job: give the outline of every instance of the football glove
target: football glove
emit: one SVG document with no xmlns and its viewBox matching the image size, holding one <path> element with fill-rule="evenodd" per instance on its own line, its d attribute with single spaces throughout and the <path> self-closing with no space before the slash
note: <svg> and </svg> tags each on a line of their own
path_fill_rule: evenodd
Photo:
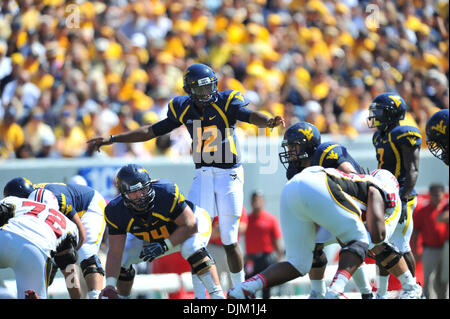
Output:
<svg viewBox="0 0 450 319">
<path fill-rule="evenodd" d="M 144 261 L 151 262 L 156 258 L 164 254 L 168 249 L 168 248 L 167 244 L 163 241 L 161 242 L 153 242 L 146 245 L 144 245 L 139 257 L 143 259 Z"/>
<path fill-rule="evenodd" d="M 1 203 L 0 206 L 0 227 L 7 223 L 9 219 L 13 217 L 14 213 L 14 205 L 7 203 Z"/>
</svg>

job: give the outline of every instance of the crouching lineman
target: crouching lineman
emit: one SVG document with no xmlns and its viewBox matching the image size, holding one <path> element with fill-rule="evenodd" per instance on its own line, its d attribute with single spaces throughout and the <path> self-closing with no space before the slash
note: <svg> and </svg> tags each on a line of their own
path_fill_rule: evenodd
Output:
<svg viewBox="0 0 450 319">
<path fill-rule="evenodd" d="M 209 292 L 210 297 L 214 299 L 225 299 L 219 280 L 214 261 L 206 249 L 211 233 L 211 221 L 207 212 L 186 200 L 176 184 L 166 180 L 151 180 L 149 175 L 143 167 L 133 164 L 129 164 L 120 169 L 116 177 L 116 185 L 120 194 L 106 206 L 105 213 L 108 229 L 108 250 L 106 264 L 106 286 L 100 294 L 100 298 L 128 298 L 131 293 L 135 272 L 132 265 L 144 261 L 152 262 L 157 257 L 175 252 L 179 249 L 183 257 L 191 264 L 192 276 L 197 276 Z"/>
<path fill-rule="evenodd" d="M 0 203 L 0 268 L 12 268 L 16 277 L 17 295 L 18 299 L 43 299 L 47 298 L 48 277 L 51 272 L 52 264 L 50 260 L 53 256 L 58 267 L 65 267 L 76 262 L 77 256 L 76 248 L 78 240 L 78 227 L 59 211 L 57 200 L 54 194 L 46 190 L 39 190 L 30 194 L 30 199 L 12 196 L 4 198 Z"/>
<path fill-rule="evenodd" d="M 58 183 L 47 183 L 33 184 L 28 180 L 22 177 L 18 177 L 8 182 L 4 189 L 4 196 L 11 195 L 21 197 L 27 197 L 29 193 L 35 189 L 43 188 L 52 192 L 57 198 L 59 206 L 59 210 L 78 226 L 80 237 L 79 247 L 77 247 L 78 253 L 78 261 L 88 290 L 87 294 L 90 299 L 97 299 L 103 286 L 104 276 L 104 271 L 102 266 L 98 257 L 98 253 L 106 226 L 104 215 L 104 211 L 106 204 L 105 200 L 99 192 L 88 186 L 69 183 L 70 184 Z M 73 278 L 74 283 L 67 287 L 71 299 L 81 299 L 81 287 L 77 276 L 73 276 L 73 272 L 74 268 L 60 268 L 65 278 Z M 56 274 L 56 268 L 53 274 L 53 278 Z"/>
<path fill-rule="evenodd" d="M 380 174 L 368 175 L 347 173 L 331 168 L 312 166 L 295 175 L 283 188 L 280 201 L 280 217 L 283 236 L 285 243 L 287 260 L 273 265 L 239 285 L 232 288 L 228 294 L 229 298 L 253 298 L 257 290 L 278 285 L 307 274 L 311 268 L 316 235 L 316 224 L 326 228 L 341 244 L 342 248 L 339 257 L 338 269 L 325 296 L 330 299 L 346 298 L 343 292 L 347 283 L 357 268 L 361 265 L 370 249 L 389 270 L 395 269 L 395 274 L 401 282 L 404 290 L 411 293 L 409 297 L 415 296 L 421 293 L 421 288 L 415 282 L 404 261 L 399 254 L 385 244 L 387 237 L 386 225 L 391 223 L 396 226 L 400 215 L 401 205 L 398 194 L 398 185 L 394 176 L 385 170 Z M 389 233 L 393 232 L 391 229 L 396 227 L 389 226 Z"/>
</svg>

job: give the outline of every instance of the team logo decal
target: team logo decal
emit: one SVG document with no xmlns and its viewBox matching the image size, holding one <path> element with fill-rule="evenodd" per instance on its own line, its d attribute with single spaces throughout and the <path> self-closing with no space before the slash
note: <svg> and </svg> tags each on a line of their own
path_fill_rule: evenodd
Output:
<svg viewBox="0 0 450 319">
<path fill-rule="evenodd" d="M 445 126 L 442 119 L 439 124 L 432 126 L 432 129 L 437 131 L 442 134 L 445 134 L 447 129 L 447 128 L 446 124 Z"/>
<path fill-rule="evenodd" d="M 312 128 L 302 129 L 300 128 L 298 131 L 303 133 L 306 137 L 308 141 L 313 137 Z"/>
<path fill-rule="evenodd" d="M 325 158 L 328 159 L 338 159 L 338 154 L 336 153 L 332 150 L 331 151 L 327 157 Z"/>
<path fill-rule="evenodd" d="M 389 99 L 390 97 L 394 102 L 397 108 L 398 106 L 399 108 L 400 103 L 401 105 L 401 100 L 399 96 L 393 96 L 389 95 Z"/>
<path fill-rule="evenodd" d="M 411 145 L 415 145 L 417 141 L 416 138 L 412 137 L 407 137 L 407 138 L 411 144 Z"/>
</svg>

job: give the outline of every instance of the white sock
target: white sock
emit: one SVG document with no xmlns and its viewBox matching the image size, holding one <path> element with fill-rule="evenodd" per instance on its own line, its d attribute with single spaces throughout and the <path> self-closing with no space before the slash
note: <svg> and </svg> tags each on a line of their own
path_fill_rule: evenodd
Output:
<svg viewBox="0 0 450 319">
<path fill-rule="evenodd" d="M 330 286 L 330 290 L 332 290 L 338 292 L 343 293 L 346 285 L 351 277 L 351 275 L 348 271 L 342 270 L 338 270 L 336 273 Z"/>
<path fill-rule="evenodd" d="M 205 287 L 200 278 L 196 275 L 192 275 L 192 279 L 193 287 L 194 294 L 196 299 L 206 299 L 206 291 Z"/>
<path fill-rule="evenodd" d="M 245 273 L 243 269 L 239 272 L 235 273 L 230 272 L 230 276 L 233 286 L 235 286 L 245 281 Z"/>
<path fill-rule="evenodd" d="M 260 273 L 248 279 L 244 282 L 243 281 L 242 286 L 245 290 L 249 291 L 254 294 L 258 291 L 266 287 L 266 280 L 264 276 Z"/>
<path fill-rule="evenodd" d="M 119 294 L 119 298 L 122 299 L 131 299 L 131 294 L 127 296 L 124 296 Z"/>
<path fill-rule="evenodd" d="M 378 281 L 377 294 L 380 296 L 384 296 L 387 294 L 388 290 L 389 279 L 389 275 L 387 276 L 383 276 L 379 275 L 378 277 Z"/>
<path fill-rule="evenodd" d="M 206 273 L 199 275 L 198 276 L 201 281 L 208 291 L 209 295 L 210 295 L 211 299 L 225 299 L 225 297 L 223 293 L 223 291 L 220 285 L 216 285 L 210 272 L 206 272 Z"/>
<path fill-rule="evenodd" d="M 362 295 L 363 294 L 368 294 L 372 292 L 372 288 L 368 279 L 366 275 L 366 270 L 367 268 L 365 263 L 364 263 L 353 273 L 352 277 L 356 285 L 359 289 Z"/>
<path fill-rule="evenodd" d="M 416 282 L 410 271 L 406 271 L 406 272 L 399 276 L 398 278 L 402 285 L 402 288 L 405 290 L 411 290 L 416 284 Z"/>
<path fill-rule="evenodd" d="M 96 289 L 89 291 L 88 290 L 88 295 L 89 299 L 98 299 L 99 297 L 99 295 L 101 291 L 99 290 L 94 290 Z"/>
<path fill-rule="evenodd" d="M 310 280 L 311 282 L 311 290 L 312 290 L 322 295 L 325 295 L 326 291 L 326 285 L 325 280 Z"/>
</svg>

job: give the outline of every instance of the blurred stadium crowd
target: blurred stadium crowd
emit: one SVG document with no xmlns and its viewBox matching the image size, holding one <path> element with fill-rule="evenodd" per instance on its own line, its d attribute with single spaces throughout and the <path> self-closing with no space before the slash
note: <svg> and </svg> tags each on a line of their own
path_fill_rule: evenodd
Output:
<svg viewBox="0 0 450 319">
<path fill-rule="evenodd" d="M 407 124 L 416 126 L 424 133 L 427 119 L 437 110 L 449 107 L 448 85 L 449 53 L 449 0 L 358 1 L 354 0 L 207 0 L 203 1 L 125 0 L 70 1 L 56 0 L 2 0 L 0 11 L 0 158 L 69 157 L 97 156 L 85 141 L 93 136 L 114 134 L 166 118 L 168 100 L 175 96 L 183 94 L 182 79 L 185 68 L 196 61 L 213 66 L 219 78 L 219 90 L 238 89 L 252 102 L 250 106 L 286 118 L 286 127 L 300 119 L 314 123 L 321 132 L 352 138 L 367 131 L 366 118 L 371 100 L 380 93 L 395 90 L 404 98 L 410 108 L 406 120 Z M 190 138 L 185 129 L 181 128 L 166 136 L 148 142 L 129 145 L 116 144 L 103 148 L 109 156 L 133 156 L 148 157 L 163 154 L 171 156 L 188 155 L 190 151 Z M 241 135 L 257 135 L 255 126 L 240 122 L 238 128 Z"/>
</svg>

